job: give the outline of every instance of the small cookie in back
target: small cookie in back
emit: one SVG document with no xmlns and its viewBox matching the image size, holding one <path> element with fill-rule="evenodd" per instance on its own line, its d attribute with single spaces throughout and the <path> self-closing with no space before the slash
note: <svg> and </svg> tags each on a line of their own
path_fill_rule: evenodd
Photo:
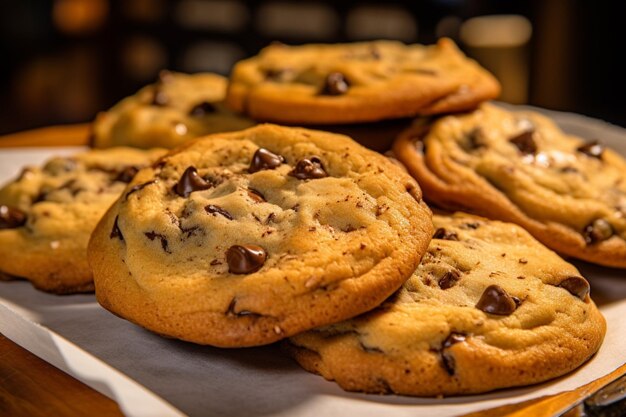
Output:
<svg viewBox="0 0 626 417">
<path fill-rule="evenodd" d="M 92 126 L 92 145 L 97 148 L 105 148 L 115 146 L 130 146 L 142 148 L 150 148 L 155 147 L 172 148 L 189 139 L 212 133 L 240 130 L 252 126 L 254 122 L 227 110 L 222 103 L 225 95 L 227 80 L 220 75 L 209 73 L 188 74 L 166 71 L 162 71 L 157 82 L 143 88 L 135 94 L 124 99 L 107 111 L 98 114 Z"/>
</svg>

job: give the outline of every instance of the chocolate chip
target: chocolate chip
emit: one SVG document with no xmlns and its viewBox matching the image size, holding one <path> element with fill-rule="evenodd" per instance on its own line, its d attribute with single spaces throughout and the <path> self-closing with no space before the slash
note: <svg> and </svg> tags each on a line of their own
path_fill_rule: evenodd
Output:
<svg viewBox="0 0 626 417">
<path fill-rule="evenodd" d="M 210 188 L 211 184 L 198 175 L 197 170 L 194 166 L 189 166 L 184 172 L 179 181 L 175 186 L 174 190 L 179 196 L 187 198 L 192 192 L 204 190 Z"/>
<path fill-rule="evenodd" d="M 587 280 L 582 277 L 578 276 L 571 276 L 562 281 L 558 286 L 565 289 L 573 295 L 576 296 L 582 300 L 584 300 L 586 296 L 590 291 L 590 286 Z"/>
<path fill-rule="evenodd" d="M 169 103 L 169 98 L 161 89 L 157 87 L 154 92 L 153 98 L 151 104 L 151 105 L 156 106 L 165 106 Z"/>
<path fill-rule="evenodd" d="M 239 274 L 246 274 L 255 272 L 261 268 L 266 260 L 267 254 L 262 247 L 254 245 L 234 245 L 227 250 L 226 257 L 230 273 Z"/>
<path fill-rule="evenodd" d="M 0 230 L 5 229 L 11 229 L 16 228 L 22 226 L 26 223 L 27 217 L 25 213 L 17 208 L 5 205 L 0 205 Z"/>
<path fill-rule="evenodd" d="M 262 193 L 254 189 L 248 188 L 247 191 L 248 195 L 253 201 L 257 203 L 264 202 L 266 201 Z"/>
<path fill-rule="evenodd" d="M 136 174 L 139 170 L 139 168 L 135 166 L 127 166 L 121 171 L 119 173 L 114 180 L 119 182 L 130 183 Z"/>
<path fill-rule="evenodd" d="M 359 345 L 364 352 L 371 353 L 384 353 L 384 351 L 378 347 L 366 345 L 363 341 L 359 340 Z"/>
<path fill-rule="evenodd" d="M 317 179 L 327 177 L 328 175 L 325 170 L 320 159 L 315 156 L 312 157 L 303 159 L 297 162 L 296 167 L 292 170 L 287 174 L 301 180 L 310 179 Z"/>
<path fill-rule="evenodd" d="M 156 231 L 153 231 L 149 232 L 145 232 L 144 235 L 153 242 L 156 238 L 159 238 L 163 251 L 167 253 L 171 253 L 168 246 L 168 241 L 166 237 L 162 234 L 154 232 Z"/>
<path fill-rule="evenodd" d="M 217 110 L 214 104 L 204 101 L 197 104 L 189 111 L 189 115 L 193 117 L 202 117 L 208 114 L 215 113 Z"/>
<path fill-rule="evenodd" d="M 290 76 L 293 75 L 293 70 L 288 68 L 271 68 L 265 70 L 265 79 L 269 81 L 278 82 L 282 82 L 287 81 Z"/>
<path fill-rule="evenodd" d="M 233 220 L 232 216 L 229 212 L 222 208 L 218 206 L 214 205 L 208 205 L 206 206 L 205 207 L 205 211 L 209 214 L 214 214 L 214 215 L 218 214 L 228 219 L 229 220 Z"/>
<path fill-rule="evenodd" d="M 348 82 L 342 73 L 338 72 L 333 72 L 328 75 L 325 81 L 325 83 L 321 91 L 321 95 L 329 95 L 333 96 L 340 95 L 347 93 L 349 86 Z"/>
<path fill-rule="evenodd" d="M 484 136 L 485 136 L 483 129 L 479 128 L 475 128 L 467 134 L 467 142 L 466 149 L 472 151 L 470 150 L 475 150 L 480 148 L 484 148 L 487 144 Z"/>
<path fill-rule="evenodd" d="M 509 139 L 509 142 L 516 146 L 522 154 L 535 154 L 537 151 L 537 146 L 533 137 L 535 132 L 532 130 L 528 130 L 516 136 Z"/>
<path fill-rule="evenodd" d="M 253 173 L 261 170 L 274 169 L 281 165 L 281 164 L 285 162 L 285 158 L 282 156 L 274 153 L 264 148 L 259 148 L 254 154 L 250 165 L 248 169 L 248 173 Z"/>
<path fill-rule="evenodd" d="M 452 270 L 446 272 L 440 280 L 439 278 L 438 284 L 441 289 L 448 289 L 454 286 L 461 276 L 460 272 L 456 270 Z"/>
<path fill-rule="evenodd" d="M 440 353 L 441 353 L 442 364 L 447 373 L 452 377 L 455 373 L 455 358 L 446 350 L 455 344 L 463 342 L 466 340 L 466 335 L 459 333 L 455 333 L 453 332 L 446 338 L 442 345 Z"/>
<path fill-rule="evenodd" d="M 594 140 L 578 147 L 576 150 L 587 155 L 594 158 L 601 159 L 605 148 L 602 144 L 600 144 L 598 140 Z"/>
<path fill-rule="evenodd" d="M 480 299 L 475 307 L 487 313 L 498 315 L 509 315 L 513 313 L 517 306 L 513 299 L 504 289 L 497 285 L 489 285 L 484 291 Z"/>
<path fill-rule="evenodd" d="M 444 228 L 438 228 L 435 232 L 433 236 L 433 239 L 441 239 L 445 240 L 458 241 L 458 236 L 456 232 L 452 232 L 448 231 Z"/>
<path fill-rule="evenodd" d="M 260 317 L 263 315 L 247 310 L 242 310 L 236 311 L 237 298 L 233 298 L 229 304 L 229 305 L 226 312 L 227 315 L 234 315 L 240 317 L 247 316 Z"/>
<path fill-rule="evenodd" d="M 614 233 L 613 227 L 606 220 L 602 219 L 596 219 L 585 227 L 583 231 L 583 236 L 585 241 L 588 245 L 600 242 L 609 239 Z"/>
<path fill-rule="evenodd" d="M 124 241 L 124 238 L 118 225 L 118 217 L 120 216 L 116 216 L 114 220 L 113 226 L 110 235 L 110 239 L 117 238 L 118 238 L 122 241 Z"/>
<path fill-rule="evenodd" d="M 153 184 L 157 182 L 157 180 L 153 180 L 146 182 L 132 187 L 127 194 L 126 193 L 125 199 L 128 199 L 130 195 L 136 192 L 141 190 L 149 185 Z"/>
</svg>

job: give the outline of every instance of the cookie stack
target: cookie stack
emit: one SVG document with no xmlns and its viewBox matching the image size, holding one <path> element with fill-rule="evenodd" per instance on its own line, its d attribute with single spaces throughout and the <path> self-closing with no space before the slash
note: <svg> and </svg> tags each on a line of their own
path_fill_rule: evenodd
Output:
<svg viewBox="0 0 626 417">
<path fill-rule="evenodd" d="M 497 96 L 500 87 L 494 77 L 463 55 L 449 39 L 432 46 L 409 45 L 385 41 L 339 45 L 269 46 L 257 56 L 236 64 L 228 84 L 213 76 L 164 73 L 160 80 L 97 117 L 92 142 L 101 147 L 116 145 L 175 147 L 153 163 L 144 162 L 126 186 L 117 184 L 121 169 L 80 168 L 81 175 L 56 179 L 50 190 L 70 200 L 83 194 L 65 182 L 82 180 L 82 172 L 97 172 L 96 190 L 116 186 L 114 195 L 80 236 L 91 234 L 87 254 L 97 298 L 107 310 L 164 336 L 221 347 L 255 346 L 279 341 L 304 368 L 335 381 L 346 390 L 426 396 L 465 394 L 535 383 L 565 374 L 581 365 L 600 348 L 606 323 L 589 296 L 590 286 L 577 269 L 551 250 L 604 265 L 626 267 L 626 164 L 621 157 L 599 145 L 565 135 L 547 119 L 533 113 L 510 112 L 485 102 Z M 0 190 L 0 246 L 7 246 L 18 238 L 35 240 L 39 225 L 46 221 L 37 197 L 48 175 L 38 174 L 30 189 L 19 179 Z M 352 126 L 366 122 L 373 129 L 411 116 L 418 119 L 395 140 L 394 151 L 401 163 L 361 146 L 345 135 L 284 125 Z M 0 265 L 2 272 L 29 278 L 40 288 L 46 287 L 24 268 Z M 473 212 L 483 216 L 442 212 L 440 208 Z M 240 131 L 244 126 L 270 121 L 281 125 L 263 124 Z M 189 140 L 213 131 L 232 131 Z M 439 211 L 433 216 L 425 200 Z"/>
</svg>

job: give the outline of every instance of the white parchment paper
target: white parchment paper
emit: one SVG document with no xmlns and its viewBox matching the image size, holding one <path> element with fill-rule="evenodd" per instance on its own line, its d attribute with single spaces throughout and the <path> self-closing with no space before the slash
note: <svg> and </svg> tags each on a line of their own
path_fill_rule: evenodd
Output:
<svg viewBox="0 0 626 417">
<path fill-rule="evenodd" d="M 320 377 L 306 372 L 282 353 L 277 345 L 242 349 L 220 349 L 162 338 L 111 314 L 98 306 L 93 295 L 56 296 L 36 291 L 27 282 L 19 281 L 0 283 L 0 332 L 38 355 L 117 401 L 128 416 L 178 416 L 180 412 L 194 416 L 454 416 L 573 389 L 610 372 L 626 362 L 626 271 L 595 266 L 577 261 L 576 265 L 591 283 L 593 298 L 603 304 L 602 310 L 608 322 L 607 336 L 598 354 L 577 371 L 557 380 L 531 387 L 505 390 L 485 395 L 432 399 L 348 393 Z M 598 139 L 626 155 L 626 130 L 595 120 L 575 115 L 551 112 L 552 116 L 567 130 L 590 139 Z M 75 149 L 44 149 L 30 150 L 0 150 L 0 182 L 10 179 L 25 164 L 36 164 L 53 154 L 70 152 Z"/>
</svg>

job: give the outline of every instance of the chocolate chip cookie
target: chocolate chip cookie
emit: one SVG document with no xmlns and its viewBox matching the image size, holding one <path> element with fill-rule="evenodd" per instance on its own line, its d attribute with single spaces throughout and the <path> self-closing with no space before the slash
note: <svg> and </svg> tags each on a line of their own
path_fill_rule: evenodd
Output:
<svg viewBox="0 0 626 417">
<path fill-rule="evenodd" d="M 91 233 L 102 216 L 112 203 L 117 199 L 138 170 L 154 161 L 163 151 L 144 151 L 127 148 L 117 148 L 106 150 L 94 150 L 68 157 L 53 157 L 41 167 L 25 167 L 18 177 L 0 189 L 0 275 L 27 278 L 37 289 L 60 294 L 93 291 L 93 282 L 87 262 L 87 244 Z"/>
<path fill-rule="evenodd" d="M 374 308 L 402 285 L 416 267 L 432 235 L 431 212 L 421 200 L 421 192 L 414 179 L 380 154 L 367 150 L 345 136 L 303 129 L 263 125 L 243 131 L 212 135 L 181 146 L 151 167 L 140 171 L 95 230 L 89 245 L 89 260 L 93 270 L 98 302 L 114 313 L 158 333 L 198 343 L 226 347 L 262 345 L 320 325 L 336 322 Z"/>
<path fill-rule="evenodd" d="M 564 133 L 548 118 L 532 111 L 509 111 L 487 103 L 472 113 L 445 117 L 430 124 L 420 120 L 411 128 L 403 133 L 394 144 L 395 153 L 419 181 L 428 200 L 444 207 L 468 210 L 490 218 L 514 222 L 522 226 L 548 247 L 560 253 L 602 265 L 626 268 L 626 162 L 623 157 L 602 145 L 601 138 L 589 138 L 585 140 Z"/>
<path fill-rule="evenodd" d="M 498 96 L 500 85 L 493 76 L 461 52 L 450 39 L 442 39 L 435 45 L 407 45 L 393 41 L 378 41 L 347 44 L 314 44 L 299 46 L 273 44 L 261 51 L 259 55 L 236 64 L 231 75 L 226 102 L 231 108 L 258 120 L 304 124 L 336 124 L 366 122 L 471 109 L 483 101 Z"/>
<path fill-rule="evenodd" d="M 451 216 L 433 215 L 436 231 L 420 265 L 399 291 L 377 308 L 353 319 L 293 336 L 285 346 L 305 369 L 335 381 L 345 390 L 375 393 L 431 396 L 479 393 L 501 388 L 532 384 L 562 375 L 580 366 L 599 348 L 605 333 L 605 321 L 589 296 L 589 285 L 576 268 L 542 245 L 517 225 L 461 214 Z"/>
<path fill-rule="evenodd" d="M 188 139 L 212 133 L 240 130 L 252 126 L 253 122 L 226 109 L 222 102 L 225 95 L 227 80 L 220 75 L 208 73 L 189 74 L 161 71 L 158 82 L 143 88 L 134 95 L 124 99 L 107 111 L 97 115 L 92 127 L 92 145 L 97 148 L 104 148 L 114 146 L 130 146 L 142 148 L 160 147 L 171 148 Z"/>
</svg>

